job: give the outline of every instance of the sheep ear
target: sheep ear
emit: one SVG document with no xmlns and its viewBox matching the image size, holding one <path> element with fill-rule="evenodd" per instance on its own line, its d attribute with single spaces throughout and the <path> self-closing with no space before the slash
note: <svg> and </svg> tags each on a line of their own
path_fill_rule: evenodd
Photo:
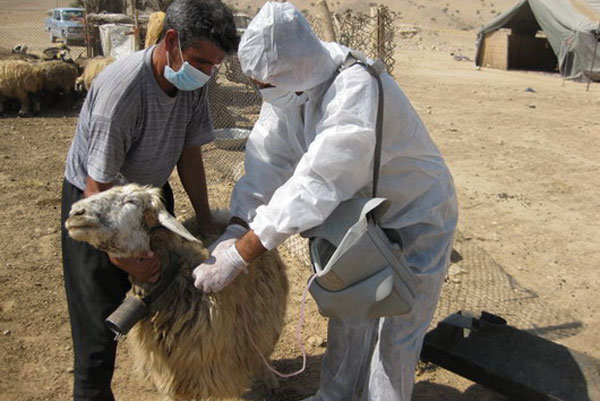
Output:
<svg viewBox="0 0 600 401">
<path fill-rule="evenodd" d="M 173 232 L 190 241 L 197 242 L 201 242 L 191 234 L 175 217 L 165 210 L 160 210 L 158 214 L 158 220 L 161 225 Z"/>
</svg>

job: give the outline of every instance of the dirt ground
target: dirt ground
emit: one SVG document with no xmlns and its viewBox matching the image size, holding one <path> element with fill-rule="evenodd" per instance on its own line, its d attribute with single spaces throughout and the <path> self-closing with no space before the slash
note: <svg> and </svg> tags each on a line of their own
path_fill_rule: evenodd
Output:
<svg viewBox="0 0 600 401">
<path fill-rule="evenodd" d="M 512 280 L 530 291 L 545 309 L 555 311 L 555 316 L 571 316 L 571 321 L 555 321 L 556 325 L 573 324 L 576 328 L 557 342 L 599 359 L 600 299 L 596 293 L 600 277 L 600 232 L 596 217 L 600 215 L 600 155 L 598 108 L 600 104 L 600 84 L 593 84 L 586 93 L 585 84 L 565 82 L 555 74 L 475 69 L 470 61 L 456 61 L 451 54 L 474 58 L 474 30 L 424 29 L 418 40 L 399 43 L 394 74 L 422 117 L 452 170 L 460 199 L 459 245 L 469 244 L 486 253 Z M 72 387 L 72 349 L 62 278 L 59 231 L 60 189 L 65 157 L 75 129 L 78 114 L 60 105 L 36 118 L 19 119 L 14 111 L 0 120 L 0 362 L 0 401 L 68 400 Z M 325 348 L 326 322 L 317 312 L 313 301 L 309 298 L 303 336 L 308 354 L 308 370 L 296 378 L 283 380 L 274 394 L 267 394 L 261 388 L 252 389 L 240 399 L 296 401 L 314 392 L 318 385 L 319 364 Z M 430 366 L 418 372 L 413 400 L 485 401 L 504 400 L 502 396 L 442 369 Z M 275 367 L 288 373 L 301 367 L 301 353 L 295 343 L 295 329 L 303 287 L 309 274 L 305 266 L 284 252 L 291 284 L 290 304 L 285 330 L 273 358 Z M 120 401 L 161 400 L 150 385 L 141 383 L 132 371 L 126 343 L 120 345 L 113 390 Z M 206 151 L 211 201 L 214 206 L 226 206 L 231 184 L 220 175 L 219 160 Z M 178 216 L 192 217 L 188 202 L 175 175 L 171 181 L 175 189 Z M 521 311 L 515 310 L 512 315 L 516 319 Z"/>
</svg>

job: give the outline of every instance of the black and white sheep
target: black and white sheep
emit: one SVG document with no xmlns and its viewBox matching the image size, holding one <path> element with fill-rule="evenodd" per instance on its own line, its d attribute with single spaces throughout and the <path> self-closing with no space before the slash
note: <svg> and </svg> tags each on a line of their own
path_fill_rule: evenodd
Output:
<svg viewBox="0 0 600 401">
<path fill-rule="evenodd" d="M 162 205 L 159 189 L 130 184 L 122 187 L 116 187 L 82 200 L 73 205 L 66 226 L 72 239 L 89 242 L 97 248 L 117 257 L 127 257 L 151 250 L 161 255 L 163 270 L 168 264 L 170 258 L 176 256 L 182 266 L 173 283 L 152 307 L 152 314 L 135 325 L 128 336 L 135 358 L 146 378 L 151 380 L 162 393 L 175 400 L 209 399 L 235 397 L 247 389 L 253 376 L 264 374 L 257 346 L 266 359 L 271 354 L 282 330 L 288 292 L 288 283 L 284 265 L 276 252 L 268 252 L 253 262 L 248 269 L 250 274 L 242 274 L 229 286 L 216 294 L 206 294 L 196 289 L 190 277 L 191 270 L 209 257 L 207 249 L 188 232 Z M 132 294 L 139 297 L 147 295 L 156 285 L 138 282 L 132 279 Z"/>
<path fill-rule="evenodd" d="M 71 60 L 70 48 L 64 44 L 60 44 L 57 46 L 49 47 L 44 49 L 42 52 L 42 58 L 47 61 L 52 60 L 58 60 L 67 61 Z"/>
<path fill-rule="evenodd" d="M 27 46 L 19 44 L 15 46 L 10 50 L 2 47 L 0 47 L 0 60 L 16 60 L 35 61 L 40 60 L 40 56 L 36 54 L 30 53 Z"/>
</svg>

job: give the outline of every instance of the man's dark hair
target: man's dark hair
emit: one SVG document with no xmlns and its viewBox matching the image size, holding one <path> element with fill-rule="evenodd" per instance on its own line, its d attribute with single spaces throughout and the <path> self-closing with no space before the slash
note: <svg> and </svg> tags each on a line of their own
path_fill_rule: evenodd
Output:
<svg viewBox="0 0 600 401">
<path fill-rule="evenodd" d="M 236 52 L 240 39 L 238 35 L 231 10 L 219 0 L 176 0 L 167 8 L 161 39 L 165 34 L 168 29 L 173 29 L 178 32 L 182 50 L 190 46 L 199 39 L 204 39 L 212 43 L 228 54 Z"/>
</svg>

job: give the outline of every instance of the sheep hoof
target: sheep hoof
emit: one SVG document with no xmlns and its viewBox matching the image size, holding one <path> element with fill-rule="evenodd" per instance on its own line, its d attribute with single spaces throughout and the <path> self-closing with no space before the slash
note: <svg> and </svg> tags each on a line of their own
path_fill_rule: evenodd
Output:
<svg viewBox="0 0 600 401">
<path fill-rule="evenodd" d="M 19 111 L 18 116 L 18 117 L 23 118 L 27 118 L 31 116 L 32 115 L 28 112 L 26 113 Z"/>
</svg>

